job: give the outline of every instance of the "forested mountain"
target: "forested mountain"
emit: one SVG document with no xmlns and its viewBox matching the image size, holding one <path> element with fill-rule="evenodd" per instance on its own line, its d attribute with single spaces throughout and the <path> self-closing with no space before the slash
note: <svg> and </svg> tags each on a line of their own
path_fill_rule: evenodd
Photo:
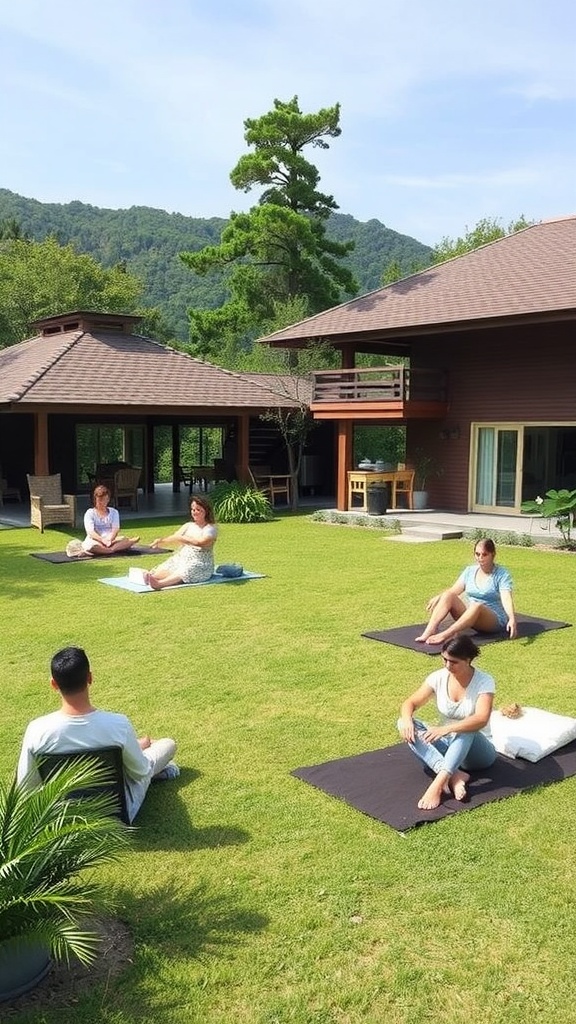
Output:
<svg viewBox="0 0 576 1024">
<path fill-rule="evenodd" d="M 204 278 L 195 275 L 179 260 L 179 252 L 196 251 L 205 246 L 218 243 L 226 220 L 219 218 L 193 218 L 148 207 L 133 207 L 123 210 L 103 209 L 76 201 L 66 204 L 50 204 L 23 197 L 0 188 L 0 222 L 15 218 L 25 235 L 38 242 L 53 234 L 61 244 L 72 243 L 78 251 L 92 256 L 106 267 L 122 264 L 144 282 L 144 298 L 146 305 L 159 306 L 176 339 L 188 340 L 187 310 L 192 307 L 215 308 L 223 302 L 226 294 L 221 275 L 214 274 Z M 411 237 L 395 232 L 375 219 L 361 223 L 349 215 L 333 214 L 328 222 L 327 235 L 337 241 L 355 240 L 355 250 L 346 260 L 364 292 L 381 286 L 384 268 L 394 260 L 407 275 L 417 266 L 428 263 L 431 249 Z"/>
</svg>

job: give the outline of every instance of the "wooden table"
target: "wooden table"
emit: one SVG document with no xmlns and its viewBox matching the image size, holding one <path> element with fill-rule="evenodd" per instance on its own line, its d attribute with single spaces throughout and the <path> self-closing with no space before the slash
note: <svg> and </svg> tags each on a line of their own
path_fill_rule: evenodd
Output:
<svg viewBox="0 0 576 1024">
<path fill-rule="evenodd" d="M 396 495 L 396 482 L 406 478 L 406 471 L 392 471 L 384 472 L 357 470 L 347 472 L 348 486 L 348 510 L 353 508 L 352 502 L 354 493 L 362 498 L 362 506 L 355 506 L 361 511 L 367 511 L 367 485 L 381 483 L 391 483 L 391 497 L 392 507 L 395 507 Z M 406 492 L 408 496 L 408 507 L 412 508 L 412 490 Z"/>
<path fill-rule="evenodd" d="M 215 478 L 215 471 L 213 466 L 192 466 L 190 472 L 189 493 L 192 494 L 194 486 L 197 483 L 202 491 L 207 492 L 210 484 Z"/>
</svg>

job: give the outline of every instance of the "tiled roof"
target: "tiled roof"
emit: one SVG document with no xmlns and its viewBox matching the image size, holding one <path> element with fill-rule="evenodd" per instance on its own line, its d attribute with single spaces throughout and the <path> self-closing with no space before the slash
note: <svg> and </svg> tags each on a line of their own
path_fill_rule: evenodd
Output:
<svg viewBox="0 0 576 1024">
<path fill-rule="evenodd" d="M 241 373 L 242 377 L 277 394 L 300 403 L 308 404 L 312 401 L 313 389 L 312 381 L 309 377 L 286 374 Z"/>
<path fill-rule="evenodd" d="M 383 335 L 415 328 L 425 333 L 427 328 L 471 322 L 478 326 L 480 321 L 568 311 L 576 314 L 576 215 L 534 225 L 395 283 L 369 293 L 271 334 L 259 340 L 274 344 L 316 338 L 335 338 L 357 333 L 378 332 Z"/>
<path fill-rule="evenodd" d="M 256 375 L 233 373 L 137 335 L 104 331 L 75 330 L 51 335 L 41 335 L 0 351 L 0 403 L 24 408 L 28 405 L 85 405 L 91 408 L 112 406 L 173 408 L 177 412 L 195 407 L 238 408 L 260 410 L 279 405 L 289 407 L 295 405 L 283 382 L 274 387 L 274 377 L 267 375 L 263 381 Z"/>
</svg>

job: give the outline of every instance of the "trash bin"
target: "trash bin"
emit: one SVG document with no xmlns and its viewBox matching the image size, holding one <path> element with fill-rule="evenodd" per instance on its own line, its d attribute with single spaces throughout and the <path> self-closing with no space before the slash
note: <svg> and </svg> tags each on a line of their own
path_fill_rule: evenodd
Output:
<svg viewBox="0 0 576 1024">
<path fill-rule="evenodd" d="M 390 501 L 391 488 L 389 483 L 382 482 L 382 483 L 368 485 L 366 502 L 367 506 L 367 513 L 371 515 L 385 515 Z"/>
</svg>

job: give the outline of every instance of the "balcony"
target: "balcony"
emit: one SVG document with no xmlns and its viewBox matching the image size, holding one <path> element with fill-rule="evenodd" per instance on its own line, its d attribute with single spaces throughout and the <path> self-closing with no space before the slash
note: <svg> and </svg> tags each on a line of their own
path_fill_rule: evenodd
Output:
<svg viewBox="0 0 576 1024">
<path fill-rule="evenodd" d="M 443 370 L 414 368 L 399 365 L 394 366 L 317 371 L 313 374 L 313 392 L 311 411 L 315 419 L 389 420 L 398 422 L 409 419 L 444 419 L 448 411 L 446 374 Z"/>
</svg>

